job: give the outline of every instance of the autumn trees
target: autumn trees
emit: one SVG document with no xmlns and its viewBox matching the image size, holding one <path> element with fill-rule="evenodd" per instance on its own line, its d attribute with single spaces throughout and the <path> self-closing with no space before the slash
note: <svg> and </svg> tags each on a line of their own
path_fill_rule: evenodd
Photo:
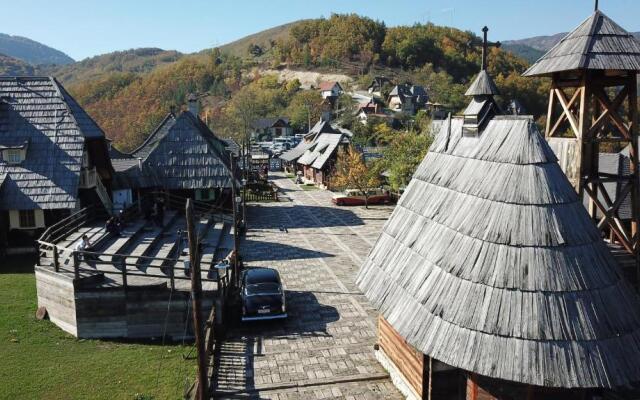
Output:
<svg viewBox="0 0 640 400">
<path fill-rule="evenodd" d="M 370 168 L 366 165 L 362 154 L 356 150 L 353 146 L 349 146 L 346 150 L 338 153 L 337 160 L 335 167 L 335 172 L 331 182 L 333 187 L 339 189 L 357 189 L 365 198 L 365 207 L 368 207 L 369 190 L 378 187 L 381 183 L 379 176 L 375 169 Z"/>
</svg>

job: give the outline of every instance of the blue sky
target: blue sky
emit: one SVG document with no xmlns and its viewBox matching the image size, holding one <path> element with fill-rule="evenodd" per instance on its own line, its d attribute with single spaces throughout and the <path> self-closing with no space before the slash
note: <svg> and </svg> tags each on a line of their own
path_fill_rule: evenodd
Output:
<svg viewBox="0 0 640 400">
<path fill-rule="evenodd" d="M 503 40 L 550 34 L 572 29 L 592 12 L 594 0 L 324 0 L 173 0 L 60 0 L 53 3 L 46 0 L 2 0 L 0 32 L 28 37 L 63 51 L 77 60 L 113 51 L 139 47 L 156 47 L 191 52 L 220 45 L 264 29 L 299 19 L 329 16 L 332 12 L 341 13 L 353 12 L 383 21 L 389 26 L 429 21 L 441 25 L 452 25 L 458 28 L 479 32 L 483 24 L 490 26 L 490 40 Z M 600 0 L 600 9 L 629 31 L 640 31 L 640 0 Z"/>
</svg>

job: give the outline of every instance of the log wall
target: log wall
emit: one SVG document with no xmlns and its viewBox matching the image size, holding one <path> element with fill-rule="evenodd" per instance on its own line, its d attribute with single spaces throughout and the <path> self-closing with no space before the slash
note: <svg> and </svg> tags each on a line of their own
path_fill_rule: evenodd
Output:
<svg viewBox="0 0 640 400">
<path fill-rule="evenodd" d="M 407 343 L 383 317 L 379 315 L 378 322 L 378 343 L 389 359 L 393 362 L 405 379 L 411 386 L 414 391 L 419 394 L 423 394 L 423 383 L 424 355 Z"/>
<path fill-rule="evenodd" d="M 35 271 L 38 307 L 46 307 L 49 318 L 52 322 L 65 331 L 77 337 L 77 328 L 75 308 L 75 302 L 73 278 L 67 275 L 58 274 L 48 269 L 36 266 Z"/>
<path fill-rule="evenodd" d="M 186 337 L 191 338 L 193 334 L 189 292 L 181 291 L 171 291 L 163 285 L 154 285 L 135 287 L 131 286 L 125 291 L 123 287 L 88 287 L 81 282 L 75 282 L 71 275 L 55 273 L 49 269 L 36 266 L 36 276 L 38 299 L 38 305 L 46 307 L 50 320 L 63 330 L 79 338 L 120 338 L 135 339 L 160 338 L 165 332 L 167 337 L 176 340 Z M 202 301 L 202 312 L 204 321 L 209 316 L 215 297 L 215 292 L 203 292 Z"/>
</svg>

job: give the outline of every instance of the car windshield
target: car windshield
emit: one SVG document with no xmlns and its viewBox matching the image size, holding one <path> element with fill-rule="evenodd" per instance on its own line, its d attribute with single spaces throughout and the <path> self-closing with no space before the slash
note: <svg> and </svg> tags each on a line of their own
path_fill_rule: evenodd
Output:
<svg viewBox="0 0 640 400">
<path fill-rule="evenodd" d="M 280 294 L 280 285 L 277 283 L 261 283 L 257 284 L 251 284 L 246 286 L 247 295 L 267 295 Z"/>
</svg>

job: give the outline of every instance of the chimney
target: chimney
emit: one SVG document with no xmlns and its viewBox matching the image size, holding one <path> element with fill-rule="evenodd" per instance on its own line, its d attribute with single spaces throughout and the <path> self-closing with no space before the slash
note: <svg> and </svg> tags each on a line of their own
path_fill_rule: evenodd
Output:
<svg viewBox="0 0 640 400">
<path fill-rule="evenodd" d="M 199 117 L 200 107 L 199 101 L 197 95 L 193 93 L 190 93 L 187 97 L 187 99 L 188 111 L 192 113 L 195 117 Z"/>
</svg>

